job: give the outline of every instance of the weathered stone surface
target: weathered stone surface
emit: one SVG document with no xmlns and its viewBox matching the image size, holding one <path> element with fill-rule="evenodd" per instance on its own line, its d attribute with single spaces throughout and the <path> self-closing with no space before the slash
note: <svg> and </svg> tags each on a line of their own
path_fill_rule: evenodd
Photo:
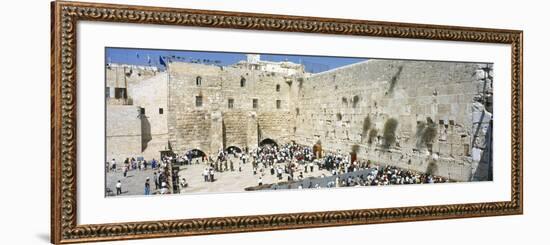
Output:
<svg viewBox="0 0 550 245">
<path fill-rule="evenodd" d="M 141 122 L 139 118 L 139 111 L 137 107 L 131 106 L 109 105 L 111 106 L 107 106 L 106 117 L 106 161 L 110 162 L 113 158 L 118 163 L 123 162 L 126 157 L 132 156 L 142 151 Z"/>
</svg>

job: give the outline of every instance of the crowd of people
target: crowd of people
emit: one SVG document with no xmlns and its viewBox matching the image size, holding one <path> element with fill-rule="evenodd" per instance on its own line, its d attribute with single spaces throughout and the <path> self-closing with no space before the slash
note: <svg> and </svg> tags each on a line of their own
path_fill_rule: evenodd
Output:
<svg viewBox="0 0 550 245">
<path fill-rule="evenodd" d="M 146 177 L 143 188 L 143 195 L 160 194 L 169 194 L 169 185 L 168 164 L 172 161 L 172 157 L 166 156 L 160 161 L 158 161 L 154 158 L 149 162 L 141 157 L 136 158 L 132 157 L 127 158 L 120 164 L 117 163 L 115 159 L 113 159 L 109 162 L 106 163 L 106 172 L 122 172 L 122 179 L 130 177 L 128 174 L 134 171 L 144 171 L 150 168 L 153 170 L 152 176 Z M 117 196 L 123 194 L 123 184 L 120 178 L 115 185 Z M 154 191 L 151 186 L 151 177 L 152 177 L 154 186 Z M 106 190 L 108 194 L 111 190 L 107 186 Z"/>
<path fill-rule="evenodd" d="M 198 164 L 203 163 L 207 164 L 202 172 L 203 182 L 215 182 L 216 173 L 222 173 L 226 171 L 237 171 L 242 172 L 244 165 L 250 163 L 252 167 L 252 175 L 258 175 L 258 186 L 264 185 L 264 175 L 274 175 L 279 181 L 296 182 L 304 179 L 304 174 L 326 169 L 333 177 L 364 170 L 365 174 L 343 177 L 337 177 L 332 181 L 328 181 L 326 187 L 358 186 L 433 183 L 447 182 L 448 179 L 410 170 L 406 170 L 393 166 L 378 167 L 370 161 L 356 160 L 352 162 L 349 154 L 344 154 L 339 151 L 326 153 L 322 158 L 316 158 L 312 148 L 294 143 L 288 143 L 283 145 L 267 144 L 251 150 L 246 149 L 242 152 L 232 149 L 226 150 L 220 149 L 214 159 L 205 155 L 191 157 L 185 156 L 181 158 L 185 164 Z M 320 188 L 320 185 L 314 185 L 310 184 L 308 188 Z M 324 173 L 317 176 L 322 178 L 327 177 Z M 301 184 L 297 188 L 306 188 Z"/>
<path fill-rule="evenodd" d="M 214 157 L 208 156 L 201 152 L 195 151 L 190 151 L 183 155 L 165 156 L 159 161 L 155 159 L 148 161 L 142 158 L 126 158 L 119 167 L 114 159 L 106 165 L 106 171 L 122 171 L 122 175 L 125 179 L 129 171 L 141 171 L 151 168 L 153 172 L 152 181 L 149 177 L 144 181 L 144 195 L 157 194 L 167 194 L 169 190 L 168 185 L 178 183 L 174 188 L 186 188 L 188 184 L 184 177 L 176 181 L 178 173 L 172 174 L 172 184 L 168 179 L 168 164 L 175 163 L 182 165 L 194 165 L 201 164 L 206 165 L 201 173 L 204 182 L 215 182 L 217 175 L 227 171 L 237 172 L 251 171 L 252 175 L 257 176 L 257 186 L 264 186 L 265 175 L 272 175 L 281 182 L 292 183 L 300 183 L 293 188 L 309 188 L 359 186 L 393 185 L 449 182 L 447 178 L 427 174 L 410 170 L 403 169 L 393 166 L 378 166 L 370 161 L 351 159 L 350 154 L 344 154 L 339 151 L 325 153 L 323 157 L 318 158 L 311 147 L 300 145 L 292 142 L 279 146 L 275 144 L 267 144 L 251 150 L 245 148 L 243 152 L 237 148 L 231 148 L 226 150 L 220 149 Z M 322 170 L 326 170 L 314 176 L 321 179 L 332 176 L 328 181 L 320 182 L 304 181 L 304 174 Z M 116 184 L 117 195 L 122 194 L 122 184 L 119 179 Z M 245 168 L 249 163 L 250 167 Z M 154 185 L 155 190 L 150 186 Z"/>
<path fill-rule="evenodd" d="M 430 175 L 428 174 L 415 171 L 402 169 L 394 166 L 384 166 L 380 167 L 378 166 L 370 165 L 365 169 L 354 170 L 362 173 L 356 174 L 339 175 L 329 181 L 326 182 L 326 187 L 330 188 L 335 187 L 369 186 L 399 185 L 414 184 L 423 184 L 444 183 L 449 182 L 449 179 L 443 177 Z M 311 180 L 307 188 L 322 188 L 319 183 L 314 184 Z M 298 189 L 305 188 L 303 184 L 299 184 Z"/>
<path fill-rule="evenodd" d="M 404 169 L 394 166 L 389 165 L 385 166 L 378 166 L 369 160 L 356 160 L 352 162 L 349 154 L 343 154 L 339 151 L 333 152 L 329 152 L 321 158 L 315 158 L 311 147 L 302 146 L 291 143 L 284 145 L 280 148 L 276 146 L 266 146 L 259 148 L 252 152 L 253 158 L 254 171 L 253 175 L 257 173 L 256 167 L 269 168 L 271 175 L 276 174 L 280 181 L 284 173 L 288 175 L 287 183 L 294 181 L 300 183 L 296 188 L 307 188 L 365 186 L 396 185 L 411 184 L 424 184 L 449 182 L 450 180 L 446 178 L 416 171 Z M 334 177 L 327 181 L 320 181 L 317 184 L 312 181 L 307 181 L 307 187 L 302 183 L 303 177 L 303 173 L 312 172 L 316 169 L 324 169 L 330 171 L 330 175 Z M 323 173 L 317 177 L 322 178 L 330 177 Z M 264 184 L 260 175 L 258 185 Z M 285 164 L 275 164 L 277 163 L 287 163 Z M 294 175 L 298 172 L 297 176 Z"/>
</svg>

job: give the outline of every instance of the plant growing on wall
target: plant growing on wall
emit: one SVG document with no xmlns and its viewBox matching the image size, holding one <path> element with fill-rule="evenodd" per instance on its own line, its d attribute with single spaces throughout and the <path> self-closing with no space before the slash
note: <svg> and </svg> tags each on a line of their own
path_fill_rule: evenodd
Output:
<svg viewBox="0 0 550 245">
<path fill-rule="evenodd" d="M 426 146 L 431 143 L 433 142 L 437 135 L 437 129 L 436 125 L 431 118 L 428 117 L 426 121 L 427 122 L 419 122 L 417 125 L 416 133 L 417 139 L 417 147 L 421 147 Z"/>
<path fill-rule="evenodd" d="M 358 95 L 355 95 L 352 100 L 352 107 L 355 108 L 356 108 L 359 102 L 360 98 Z"/>
<path fill-rule="evenodd" d="M 384 143 L 384 147 L 388 147 L 395 143 L 396 139 L 396 130 L 398 125 L 398 121 L 394 118 L 390 118 L 385 122 L 384 126 L 383 135 Z"/>
<path fill-rule="evenodd" d="M 437 171 L 438 170 L 438 166 L 435 160 L 433 159 L 431 159 L 428 164 L 426 171 L 427 174 L 431 175 L 435 175 L 435 174 Z"/>
<path fill-rule="evenodd" d="M 359 150 L 359 145 L 355 144 L 353 146 L 352 144 L 351 151 L 353 153 L 357 153 Z"/>
<path fill-rule="evenodd" d="M 298 77 L 297 79 L 298 83 L 298 86 L 300 90 L 302 89 L 304 80 L 302 77 Z"/>
<path fill-rule="evenodd" d="M 387 94 L 391 94 L 392 93 L 399 78 L 401 74 L 403 67 L 404 66 L 399 66 L 397 71 L 394 75 L 390 80 L 390 85 L 388 89 Z"/>
<path fill-rule="evenodd" d="M 368 143 L 371 144 L 372 144 L 373 140 L 377 137 L 378 133 L 378 130 L 376 128 L 372 128 L 369 132 L 368 137 Z"/>
<path fill-rule="evenodd" d="M 362 135 L 362 142 L 364 138 L 367 138 L 369 130 L 371 126 L 371 123 L 370 116 L 366 115 L 368 116 L 364 118 L 362 132 L 361 137 Z"/>
</svg>

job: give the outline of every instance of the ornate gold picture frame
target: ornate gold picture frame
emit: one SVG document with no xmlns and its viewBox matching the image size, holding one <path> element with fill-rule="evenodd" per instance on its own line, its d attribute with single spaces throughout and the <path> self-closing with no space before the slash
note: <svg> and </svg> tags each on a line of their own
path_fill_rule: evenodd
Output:
<svg viewBox="0 0 550 245">
<path fill-rule="evenodd" d="M 182 236 L 322 227 L 476 217 L 522 214 L 523 210 L 523 62 L 523 31 L 511 30 L 416 24 L 295 16 L 169 8 L 56 1 L 51 3 L 51 214 L 51 243 L 69 243 Z M 269 31 L 343 35 L 407 39 L 418 39 L 511 45 L 511 95 L 511 115 L 511 163 L 511 172 L 510 201 L 402 207 L 392 207 L 314 212 L 303 212 L 187 219 L 97 224 L 81 224 L 77 222 L 78 199 L 77 170 L 78 166 L 77 157 L 77 115 L 79 108 L 77 92 L 77 57 L 78 31 L 77 24 L 82 21 L 93 22 L 114 22 L 147 25 L 160 25 Z"/>
</svg>

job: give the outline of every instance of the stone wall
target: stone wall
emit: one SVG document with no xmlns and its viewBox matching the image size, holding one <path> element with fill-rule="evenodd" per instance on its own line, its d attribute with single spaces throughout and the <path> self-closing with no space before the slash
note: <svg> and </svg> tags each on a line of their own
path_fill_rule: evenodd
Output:
<svg viewBox="0 0 550 245">
<path fill-rule="evenodd" d="M 390 164 L 425 172 L 429 161 L 436 160 L 438 167 L 436 174 L 460 180 L 470 180 L 474 171 L 472 149 L 481 150 L 487 148 L 480 138 L 484 140 L 486 130 L 475 130 L 482 119 L 485 124 L 491 120 L 491 114 L 477 101 L 492 92 L 492 84 L 485 83 L 485 74 L 482 70 L 486 65 L 466 63 L 383 60 L 371 60 L 364 62 L 313 75 L 305 80 L 298 92 L 297 107 L 300 113 L 296 118 L 296 128 L 295 139 L 298 143 L 310 145 L 320 142 L 325 151 L 355 152 L 359 158 L 373 160 L 381 164 Z M 395 143 L 388 145 L 384 142 L 384 125 L 390 119 L 395 119 L 397 123 Z M 423 143 L 422 136 L 429 126 L 432 130 L 433 139 Z M 378 130 L 371 142 L 369 144 L 369 134 L 372 129 Z M 482 111 L 484 115 L 476 117 L 474 111 Z"/>
<path fill-rule="evenodd" d="M 108 64 L 106 68 L 106 87 L 112 87 L 125 88 L 130 84 L 142 81 L 146 79 L 154 76 L 160 72 L 156 67 L 138 66 L 119 64 Z"/>
<path fill-rule="evenodd" d="M 167 117 L 168 113 L 167 94 L 167 73 L 159 71 L 156 67 L 151 67 L 111 64 L 106 67 L 106 88 L 110 91 L 108 97 L 106 92 L 107 109 L 116 108 L 120 110 L 132 110 L 139 114 L 140 126 L 140 150 L 136 151 L 133 145 L 126 149 L 123 143 L 116 146 L 118 152 L 128 154 L 124 157 L 131 157 L 142 156 L 149 160 L 153 158 L 160 159 L 160 150 L 166 150 L 168 146 L 168 136 Z M 126 94 L 125 98 L 115 99 L 115 88 L 124 89 Z M 107 118 L 112 122 L 122 119 L 116 117 L 112 118 Z M 124 107 L 125 105 L 127 109 L 119 109 Z M 143 116 L 138 112 L 144 112 Z M 118 124 L 124 125 L 123 121 Z"/>
<path fill-rule="evenodd" d="M 248 113 L 244 111 L 241 110 L 237 111 L 228 111 L 223 114 L 223 144 L 225 148 L 231 146 L 235 146 L 243 149 L 247 146 L 248 136 L 247 138 L 248 130 Z"/>
<path fill-rule="evenodd" d="M 291 107 L 290 95 L 291 85 L 295 77 L 278 73 L 232 67 L 227 67 L 177 62 L 168 64 L 169 76 L 169 109 L 170 113 L 168 117 L 169 140 L 173 150 L 178 153 L 184 153 L 189 150 L 197 148 L 208 154 L 216 153 L 219 149 L 234 146 L 241 148 L 255 148 L 261 139 L 260 132 L 270 138 L 290 140 L 288 115 Z M 196 135 L 183 135 L 183 131 L 201 134 L 208 132 L 209 137 L 196 136 L 201 140 L 189 138 Z M 193 113 L 203 112 L 203 117 L 196 117 Z M 201 103 L 197 106 L 197 97 L 201 98 Z M 256 107 L 254 107 L 254 100 L 256 100 Z M 185 143 L 189 143 L 193 141 L 192 145 Z"/>
<path fill-rule="evenodd" d="M 139 107 L 112 105 L 107 107 L 106 116 L 106 161 L 111 161 L 111 159 L 115 159 L 117 163 L 123 162 L 127 157 L 136 156 L 136 153 L 140 153 L 142 148 L 141 133 L 141 121 L 139 117 Z"/>
<path fill-rule="evenodd" d="M 294 139 L 291 127 L 291 122 L 293 121 L 293 117 L 290 112 L 265 112 L 258 115 L 258 126 L 259 124 L 258 137 L 260 142 L 266 139 L 271 139 L 279 144 L 283 144 L 289 142 Z"/>
<path fill-rule="evenodd" d="M 128 93 L 132 101 L 132 105 L 142 108 L 144 115 L 142 115 L 142 155 L 147 159 L 155 158 L 160 159 L 160 150 L 167 150 L 168 134 L 167 120 L 168 116 L 168 106 L 167 102 L 168 98 L 167 75 L 165 71 L 149 77 L 139 82 L 133 82 L 128 85 Z"/>
</svg>

